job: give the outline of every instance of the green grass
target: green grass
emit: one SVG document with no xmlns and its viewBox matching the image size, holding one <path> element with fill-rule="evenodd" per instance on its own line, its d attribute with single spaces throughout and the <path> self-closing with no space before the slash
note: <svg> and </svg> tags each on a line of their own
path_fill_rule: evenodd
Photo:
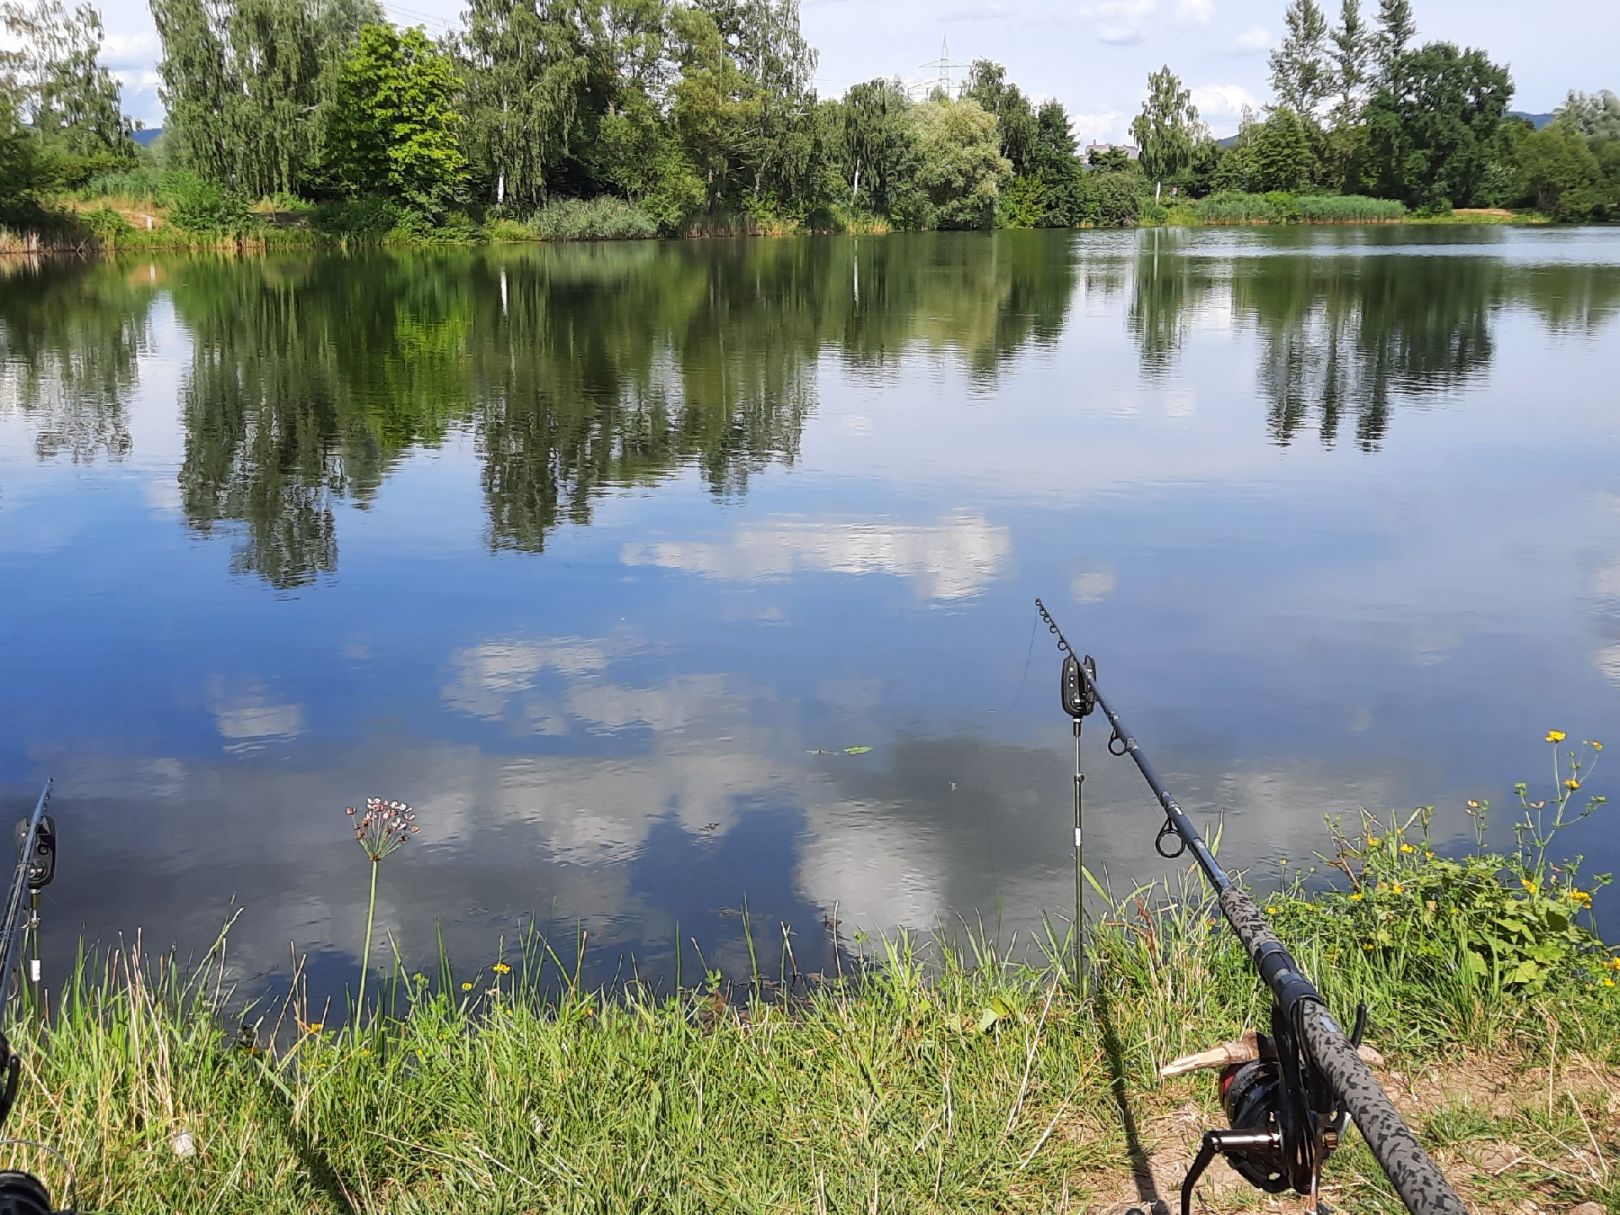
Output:
<svg viewBox="0 0 1620 1215">
<path fill-rule="evenodd" d="M 350 1029 L 314 1024 L 295 983 L 284 1000 L 243 1010 L 230 993 L 226 936 L 194 972 L 129 951 L 82 961 L 48 1024 L 20 1021 L 12 1036 L 27 1065 L 11 1135 L 52 1142 L 79 1166 L 83 1209 L 132 1212 L 727 1211 L 1080 1211 L 1137 1200 L 1132 1161 L 1148 1158 L 1172 1174 L 1196 1141 L 1197 1123 L 1171 1115 L 1189 1105 L 1216 1117 L 1209 1075 L 1157 1084 L 1156 1069 L 1173 1056 L 1232 1037 L 1263 1014 L 1260 987 L 1192 874 L 1179 882 L 1136 890 L 1090 926 L 1090 993 L 1078 995 L 1056 930 L 1041 948 L 995 947 L 972 932 L 892 939 L 839 974 L 797 978 L 790 950 L 750 940 L 754 973 L 662 995 L 638 985 L 593 991 L 539 938 L 498 958 L 446 960 L 434 978 L 395 973 L 381 984 L 383 1013 Z M 1613 1199 L 1620 1058 L 1620 989 L 1603 986 L 1609 952 L 1585 933 L 1534 987 L 1481 978 L 1443 960 L 1473 939 L 1421 930 L 1436 890 L 1495 871 L 1497 859 L 1430 857 L 1419 820 L 1336 837 L 1333 865 L 1344 867 L 1344 888 L 1311 893 L 1303 883 L 1268 901 L 1269 913 L 1336 1008 L 1370 1005 L 1373 1041 L 1406 1076 L 1440 1077 L 1432 1101 L 1409 1112 L 1481 1211 L 1531 1196 L 1550 1205 Z M 1372 1159 L 1353 1137 L 1330 1165 L 1328 1199 L 1345 1210 L 1398 1210 Z M 1538 900 L 1578 901 L 1569 882 L 1534 891 L 1492 876 L 1500 894 L 1473 894 L 1516 915 Z M 1484 1061 L 1508 1078 L 1539 1067 L 1501 1103 L 1467 1106 Z M 1487 1133 L 1514 1153 L 1482 1158 L 1476 1148 Z M 173 1147 L 183 1133 L 197 1150 L 182 1158 Z"/>
<path fill-rule="evenodd" d="M 564 199 L 547 203 L 526 224 L 539 238 L 550 241 L 614 240 L 650 239 L 658 235 L 655 221 L 638 207 L 622 200 L 606 196 L 590 199 Z"/>
<path fill-rule="evenodd" d="M 1223 192 L 1172 207 L 1166 222 L 1188 226 L 1207 225 L 1334 224 L 1404 223 L 1408 213 L 1399 201 L 1348 195 L 1297 196 L 1280 192 L 1261 194 Z"/>
</svg>

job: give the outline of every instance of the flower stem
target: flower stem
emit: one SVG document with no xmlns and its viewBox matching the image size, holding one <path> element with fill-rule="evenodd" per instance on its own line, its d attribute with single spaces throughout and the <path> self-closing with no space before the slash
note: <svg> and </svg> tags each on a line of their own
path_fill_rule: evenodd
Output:
<svg viewBox="0 0 1620 1215">
<path fill-rule="evenodd" d="M 358 994 L 355 1026 L 357 1031 L 364 1017 L 366 980 L 369 969 L 369 957 L 373 935 L 374 915 L 379 864 L 373 860 L 371 868 L 370 890 Z"/>
</svg>

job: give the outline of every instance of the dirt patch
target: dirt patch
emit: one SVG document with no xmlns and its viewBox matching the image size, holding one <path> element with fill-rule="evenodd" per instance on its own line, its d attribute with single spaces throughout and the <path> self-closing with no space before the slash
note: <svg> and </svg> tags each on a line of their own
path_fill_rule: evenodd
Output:
<svg viewBox="0 0 1620 1215">
<path fill-rule="evenodd" d="M 1435 1158 L 1475 1215 L 1591 1215 L 1605 1208 L 1590 1200 L 1620 1171 L 1620 1068 L 1577 1055 L 1561 1060 L 1555 1069 L 1526 1067 L 1523 1061 L 1470 1053 L 1413 1074 L 1396 1067 L 1375 1069 L 1398 1108 L 1422 1138 L 1431 1139 L 1427 1122 L 1464 1112 L 1480 1124 L 1477 1136 L 1435 1145 Z M 1213 1115 L 1193 1102 L 1154 1111 L 1156 1092 L 1132 1097 L 1140 1118 L 1138 1144 L 1110 1177 L 1085 1179 L 1100 1199 L 1092 1209 L 1116 1215 L 1134 1209 L 1151 1212 L 1159 1201 L 1172 1213 L 1178 1208 L 1180 1186 Z M 1242 1209 L 1301 1215 L 1309 1209 L 1308 1201 L 1295 1195 L 1270 1196 L 1254 1190 L 1219 1157 L 1200 1179 L 1193 1210 L 1208 1215 Z M 1330 1209 L 1357 1210 L 1359 1179 L 1336 1157 L 1324 1176 L 1323 1197 Z M 1535 1126 L 1538 1114 L 1570 1110 L 1576 1129 L 1565 1141 Z M 1069 1133 L 1096 1135 L 1098 1128 L 1074 1126 Z"/>
</svg>

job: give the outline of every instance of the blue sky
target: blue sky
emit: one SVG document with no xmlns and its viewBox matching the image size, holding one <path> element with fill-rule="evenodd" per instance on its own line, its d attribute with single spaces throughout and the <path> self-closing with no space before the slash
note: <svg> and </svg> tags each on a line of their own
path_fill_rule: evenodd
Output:
<svg viewBox="0 0 1620 1215">
<path fill-rule="evenodd" d="M 1283 0 L 934 0 L 803 0 L 804 31 L 820 52 L 818 89 L 833 96 L 860 80 L 896 75 L 919 84 L 937 77 L 942 47 L 960 65 L 982 56 L 999 60 L 1029 94 L 1060 99 L 1075 118 L 1074 131 L 1082 141 L 1122 138 L 1141 101 L 1147 74 L 1166 62 L 1191 86 L 1205 120 L 1221 136 L 1235 130 L 1244 104 L 1259 106 L 1268 99 L 1266 54 L 1280 33 Z M 1553 109 L 1570 89 L 1620 88 L 1613 52 L 1620 43 L 1620 7 L 1611 0 L 1550 0 L 1533 8 L 1494 0 L 1415 0 L 1420 37 L 1480 46 L 1510 65 L 1518 90 L 1515 107 L 1536 112 Z M 162 123 L 155 65 L 159 49 L 149 12 L 143 4 L 102 5 L 108 34 L 104 58 L 125 83 L 125 107 L 149 126 Z M 384 3 L 391 19 L 442 34 L 455 27 L 462 0 L 413 0 L 409 5 Z M 1338 0 L 1325 0 L 1336 16 Z M 1376 0 L 1363 0 L 1370 14 Z"/>
</svg>

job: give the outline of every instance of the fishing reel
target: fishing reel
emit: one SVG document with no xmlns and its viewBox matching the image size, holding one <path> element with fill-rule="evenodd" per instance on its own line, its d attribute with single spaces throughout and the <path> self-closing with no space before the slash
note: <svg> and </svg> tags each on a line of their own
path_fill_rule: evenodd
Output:
<svg viewBox="0 0 1620 1215">
<path fill-rule="evenodd" d="M 1244 1180 L 1264 1192 L 1276 1194 L 1291 1189 L 1310 1200 L 1312 1210 L 1320 1211 L 1319 1190 L 1323 1165 L 1338 1146 L 1349 1117 L 1328 1081 L 1301 1047 L 1299 1034 L 1281 1009 L 1273 1005 L 1271 1035 L 1248 1032 L 1239 1040 L 1171 1062 L 1161 1072 L 1161 1078 L 1204 1069 L 1218 1069 L 1220 1098 L 1229 1128 L 1207 1130 L 1181 1187 L 1180 1215 L 1189 1215 L 1195 1186 L 1219 1154 Z M 1360 1046 L 1366 1023 L 1365 1005 L 1359 1006 L 1350 1042 L 1365 1054 L 1376 1054 Z"/>
</svg>

